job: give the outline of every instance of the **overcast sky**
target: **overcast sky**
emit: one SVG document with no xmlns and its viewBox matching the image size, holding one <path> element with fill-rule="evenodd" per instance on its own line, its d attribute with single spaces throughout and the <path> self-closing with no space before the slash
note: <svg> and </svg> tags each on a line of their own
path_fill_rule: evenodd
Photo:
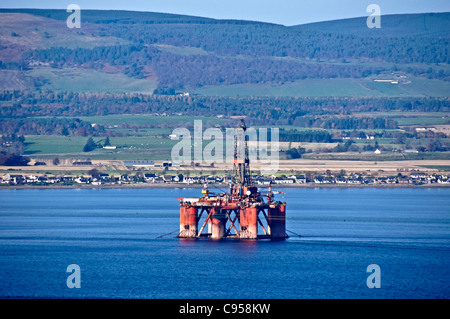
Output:
<svg viewBox="0 0 450 319">
<path fill-rule="evenodd" d="M 42 8 L 65 9 L 72 3 L 77 4 L 83 9 L 98 9 L 144 11 L 171 13 L 191 15 L 221 19 L 239 19 L 269 22 L 287 25 L 294 25 L 322 21 L 355 17 L 368 16 L 366 9 L 369 4 L 378 4 L 381 8 L 381 14 L 439 12 L 450 12 L 450 0 L 444 0 L 125 0 L 71 0 L 67 1 L 55 0 L 0 0 L 0 8 Z"/>
</svg>

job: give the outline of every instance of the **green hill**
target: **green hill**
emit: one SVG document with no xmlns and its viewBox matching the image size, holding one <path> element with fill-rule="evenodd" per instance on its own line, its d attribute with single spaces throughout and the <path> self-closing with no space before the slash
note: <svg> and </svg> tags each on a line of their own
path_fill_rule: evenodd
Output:
<svg viewBox="0 0 450 319">
<path fill-rule="evenodd" d="M 377 29 L 369 29 L 366 25 L 367 17 L 338 20 L 321 22 L 295 26 L 293 28 L 301 30 L 315 31 L 345 34 L 350 34 L 361 37 L 366 36 L 384 37 L 423 36 L 443 37 L 448 38 L 450 31 L 450 25 L 448 22 L 450 18 L 450 13 L 424 13 L 422 14 L 409 14 L 381 15 L 381 28 Z"/>
<path fill-rule="evenodd" d="M 331 21 L 290 27 L 274 24 L 236 20 L 223 20 L 150 12 L 82 10 L 82 29 L 70 29 L 64 24 L 68 14 L 65 10 L 1 9 L 0 14 L 0 69 L 18 71 L 13 82 L 7 82 L 13 73 L 0 71 L 0 89 L 62 90 L 71 91 L 70 85 L 62 85 L 52 77 L 53 71 L 43 71 L 42 68 L 69 70 L 71 74 L 86 74 L 86 70 L 95 71 L 102 85 L 74 86 L 76 92 L 121 92 L 113 88 L 123 85 L 123 79 L 117 75 L 118 83 L 110 75 L 121 74 L 132 79 L 137 85 L 124 86 L 123 92 L 149 92 L 149 88 L 157 88 L 159 93 L 178 91 L 202 92 L 203 87 L 214 87 L 243 85 L 273 87 L 295 86 L 303 80 L 314 79 L 315 87 L 321 80 L 342 79 L 343 89 L 329 95 L 360 95 L 379 96 L 380 92 L 371 88 L 371 81 L 402 76 L 407 78 L 400 85 L 408 83 L 414 78 L 438 81 L 438 86 L 448 90 L 446 83 L 450 80 L 449 57 L 449 13 L 382 16 L 382 29 L 368 29 L 364 18 Z M 408 95 L 409 89 L 400 90 L 383 90 L 380 95 Z M 271 90 L 272 94 L 296 94 L 297 90 L 280 90 Z M 349 79 L 357 79 L 357 87 L 345 91 Z M 441 90 L 430 92 L 419 92 L 419 95 L 442 96 Z M 328 94 L 315 90 L 312 96 Z M 64 82 L 64 72 L 59 73 Z"/>
</svg>

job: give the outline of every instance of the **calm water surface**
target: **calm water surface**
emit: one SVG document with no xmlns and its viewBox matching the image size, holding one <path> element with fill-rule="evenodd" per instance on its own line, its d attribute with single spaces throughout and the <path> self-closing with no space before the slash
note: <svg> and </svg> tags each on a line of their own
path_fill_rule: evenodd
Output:
<svg viewBox="0 0 450 319">
<path fill-rule="evenodd" d="M 179 229 L 179 207 L 176 197 L 202 195 L 199 189 L 61 189 L 0 190 L 0 297 L 65 298 L 255 298 L 259 299 L 310 298 L 450 298 L 450 188 L 410 189 L 343 189 L 338 188 L 312 189 L 285 189 L 286 195 L 277 195 L 276 200 L 287 201 L 287 229 L 303 236 L 292 236 L 284 242 L 188 241 L 173 238 L 177 234 L 156 238 Z M 69 274 L 65 271 L 69 264 L 78 264 L 81 270 L 81 289 L 69 289 L 65 283 Z M 378 264 L 381 270 L 381 288 L 368 289 L 366 267 L 371 264 Z"/>
</svg>

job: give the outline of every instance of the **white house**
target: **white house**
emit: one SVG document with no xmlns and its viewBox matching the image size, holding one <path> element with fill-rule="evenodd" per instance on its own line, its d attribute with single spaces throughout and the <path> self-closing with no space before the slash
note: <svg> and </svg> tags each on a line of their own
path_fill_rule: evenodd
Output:
<svg viewBox="0 0 450 319">
<path fill-rule="evenodd" d="M 26 179 L 26 182 L 29 183 L 37 182 L 38 180 L 38 176 L 33 175 L 29 175 Z"/>
</svg>

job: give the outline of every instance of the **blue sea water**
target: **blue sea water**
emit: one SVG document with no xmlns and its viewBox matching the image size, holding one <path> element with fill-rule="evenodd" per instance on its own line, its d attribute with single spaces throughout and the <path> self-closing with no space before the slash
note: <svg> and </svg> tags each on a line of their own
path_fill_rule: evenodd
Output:
<svg viewBox="0 0 450 319">
<path fill-rule="evenodd" d="M 450 298 L 450 188 L 444 188 L 322 188 L 285 189 L 285 193 L 275 199 L 287 202 L 287 228 L 291 237 L 283 242 L 259 241 L 237 241 L 181 240 L 174 237 L 179 226 L 179 209 L 177 197 L 202 195 L 199 189 L 56 189 L 0 190 L 0 297 L 6 298 L 225 298 L 285 299 L 322 298 Z M 79 264 L 81 276 L 81 288 L 68 288 L 66 282 L 70 273 L 66 272 L 67 265 Z M 366 281 L 369 275 L 366 268 L 373 263 L 380 267 L 380 288 L 368 288 Z M 172 235 L 157 237 L 175 231 Z M 297 238 L 292 232 L 302 235 Z"/>
</svg>

